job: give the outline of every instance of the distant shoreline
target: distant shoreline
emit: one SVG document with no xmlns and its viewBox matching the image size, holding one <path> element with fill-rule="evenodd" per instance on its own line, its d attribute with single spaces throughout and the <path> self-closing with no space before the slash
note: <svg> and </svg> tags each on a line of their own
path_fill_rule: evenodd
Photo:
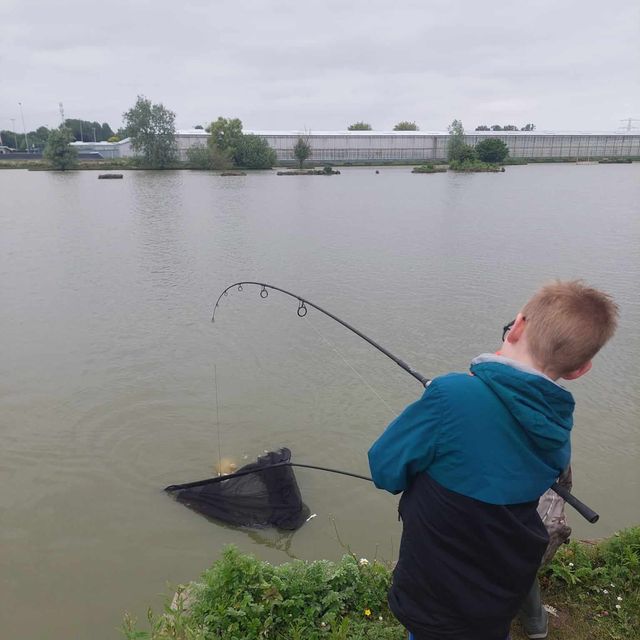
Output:
<svg viewBox="0 0 640 640">
<path fill-rule="evenodd" d="M 177 163 L 165 169 L 153 169 L 138 165 L 130 160 L 80 160 L 77 167 L 70 171 L 138 170 L 151 171 L 184 170 L 213 172 L 213 170 L 195 168 L 184 162 Z M 533 164 L 629 164 L 640 161 L 640 157 L 619 158 L 601 157 L 593 158 L 560 158 L 526 159 L 510 158 L 501 163 L 505 166 L 511 166 Z M 430 162 L 439 166 L 444 166 L 448 164 L 445 160 L 436 161 L 417 160 L 413 161 L 348 162 L 308 163 L 305 168 L 321 167 L 327 164 L 333 167 L 414 167 Z M 11 160 L 0 156 L 0 170 L 20 169 L 34 171 L 54 171 L 47 162 L 41 159 L 25 160 Z M 294 163 L 282 163 L 273 167 L 272 171 L 279 168 L 298 166 Z M 254 170 L 239 167 L 236 169 L 249 172 L 258 171 L 268 171 L 268 169 Z"/>
</svg>

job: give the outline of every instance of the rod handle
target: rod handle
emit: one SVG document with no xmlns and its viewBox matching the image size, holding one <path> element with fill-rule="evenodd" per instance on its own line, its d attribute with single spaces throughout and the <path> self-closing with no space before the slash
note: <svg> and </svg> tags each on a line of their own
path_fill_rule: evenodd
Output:
<svg viewBox="0 0 640 640">
<path fill-rule="evenodd" d="M 597 522 L 600 516 L 594 511 L 582 502 L 566 489 L 557 483 L 554 483 L 550 488 L 559 495 L 589 522 L 593 524 Z"/>
</svg>

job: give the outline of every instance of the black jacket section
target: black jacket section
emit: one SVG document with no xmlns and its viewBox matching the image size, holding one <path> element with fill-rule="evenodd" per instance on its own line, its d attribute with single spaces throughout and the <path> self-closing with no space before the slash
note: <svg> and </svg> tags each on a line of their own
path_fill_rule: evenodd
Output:
<svg viewBox="0 0 640 640">
<path fill-rule="evenodd" d="M 533 582 L 548 541 L 547 532 L 536 511 L 537 501 L 513 505 L 492 505 L 448 490 L 437 483 L 425 472 L 415 477 L 401 498 L 399 509 L 403 522 L 403 531 L 398 563 L 395 569 L 389 599 L 391 609 L 401 623 L 414 634 L 417 640 L 505 640 L 512 620 Z"/>
</svg>

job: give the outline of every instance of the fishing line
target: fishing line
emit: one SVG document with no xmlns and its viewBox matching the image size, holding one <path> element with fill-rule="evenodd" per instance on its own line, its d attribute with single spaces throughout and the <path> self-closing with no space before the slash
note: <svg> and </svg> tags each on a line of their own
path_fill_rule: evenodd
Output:
<svg viewBox="0 0 640 640">
<path fill-rule="evenodd" d="M 222 469 L 221 448 L 221 435 L 220 430 L 219 407 L 218 382 L 217 375 L 217 368 L 214 362 L 214 383 L 215 389 L 216 411 L 217 438 L 218 442 L 218 469 L 220 473 Z"/>
<path fill-rule="evenodd" d="M 380 401 L 392 414 L 396 413 L 396 410 L 390 406 L 378 392 L 361 374 L 338 349 L 335 345 L 328 340 L 310 320 L 307 320 L 308 324 L 316 333 L 343 361 L 355 374 L 364 384 Z"/>
<path fill-rule="evenodd" d="M 243 285 L 255 285 L 260 287 L 259 297 L 266 299 L 269 295 L 269 289 L 280 292 L 298 301 L 297 315 L 302 318 L 308 314 L 307 304 L 340 324 L 363 339 L 376 349 L 388 357 L 425 387 L 429 385 L 430 379 L 424 376 L 385 348 L 345 321 L 328 311 L 306 299 L 294 293 L 270 284 L 253 281 L 243 281 L 232 284 L 225 288 L 216 301 L 212 316 L 212 322 L 215 322 L 215 314 L 223 297 L 234 287 L 243 292 Z M 555 482 L 550 488 L 578 511 L 584 518 L 593 523 L 599 519 L 599 515 L 573 495 L 570 491 Z M 394 411 L 369 383 L 358 372 L 336 348 L 332 347 L 336 352 L 390 411 Z M 309 467 L 370 480 L 371 479 L 348 472 L 305 465 Z M 311 323 L 310 324 L 322 339 L 328 342 Z M 187 486 L 196 486 L 200 483 L 194 483 Z M 176 485 L 166 488 L 171 491 Z M 291 462 L 286 466 L 296 466 Z M 224 477 L 229 478 L 231 474 Z M 253 470 L 246 473 L 253 473 Z"/>
</svg>

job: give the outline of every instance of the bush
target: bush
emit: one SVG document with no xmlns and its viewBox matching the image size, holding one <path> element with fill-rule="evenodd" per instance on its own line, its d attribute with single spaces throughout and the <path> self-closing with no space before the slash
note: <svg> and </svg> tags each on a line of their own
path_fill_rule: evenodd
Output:
<svg viewBox="0 0 640 640">
<path fill-rule="evenodd" d="M 576 609 L 586 608 L 588 617 L 599 625 L 606 625 L 608 631 L 605 638 L 632 638 L 640 627 L 640 526 L 620 532 L 609 539 L 596 545 L 590 545 L 574 542 L 561 548 L 552 561 L 541 573 L 541 584 L 547 594 Z M 578 610 L 573 615 L 580 615 Z"/>
<path fill-rule="evenodd" d="M 451 161 L 449 164 L 449 169 L 453 171 L 462 172 L 504 172 L 505 168 L 495 164 L 483 162 L 476 158 L 462 161 Z"/>
<path fill-rule="evenodd" d="M 53 169 L 63 171 L 77 167 L 77 151 L 69 145 L 73 138 L 72 134 L 69 128 L 62 126 L 60 128 L 51 130 L 49 134 L 43 155 L 46 160 L 49 161 Z"/>
<path fill-rule="evenodd" d="M 475 148 L 469 145 L 464 144 L 457 149 L 456 157 L 451 159 L 460 162 L 468 162 L 472 161 L 477 160 L 478 157 Z"/>
<path fill-rule="evenodd" d="M 243 134 L 235 144 L 233 152 L 233 160 L 237 166 L 252 169 L 270 169 L 276 162 L 276 153 L 263 138 L 252 134 Z"/>
<path fill-rule="evenodd" d="M 150 631 L 137 630 L 134 620 L 125 615 L 123 631 L 127 640 L 238 640 L 264 638 L 281 640 L 406 640 L 406 632 L 390 613 L 385 599 L 391 578 L 390 570 L 382 563 L 357 559 L 347 554 L 338 562 L 321 561 L 309 562 L 296 561 L 276 566 L 241 553 L 235 547 L 227 547 L 221 559 L 203 574 L 202 581 L 180 589 L 158 617 L 149 612 Z M 541 583 L 545 601 L 562 610 L 558 618 L 552 618 L 554 637 L 575 640 L 632 640 L 640 627 L 640 526 L 622 532 L 598 544 L 572 543 L 560 549 L 551 563 L 541 570 Z M 525 638 L 514 624 L 513 639 Z"/>
<path fill-rule="evenodd" d="M 478 157 L 482 162 L 497 163 L 501 163 L 509 156 L 509 150 L 506 144 L 501 140 L 497 138 L 488 138 L 477 144 L 475 148 Z"/>
<path fill-rule="evenodd" d="M 406 640 L 406 632 L 390 613 L 386 602 L 391 576 L 389 569 L 377 561 L 370 562 L 346 555 L 337 563 L 322 560 L 311 562 L 296 561 L 276 566 L 239 552 L 235 547 L 227 547 L 221 558 L 203 576 L 203 584 L 192 587 L 195 600 L 187 613 L 180 607 L 168 610 L 168 615 L 157 619 L 151 618 L 152 631 L 148 633 L 137 631 L 132 620 L 125 620 L 124 631 L 128 639 L 211 638 L 239 639 L 248 638 L 297 638 L 301 640 L 338 639 Z M 176 627 L 176 616 L 184 633 L 180 636 L 170 635 Z"/>
<path fill-rule="evenodd" d="M 226 150 L 222 151 L 214 145 L 200 145 L 189 148 L 186 153 L 189 167 L 195 169 L 224 170 L 230 168 L 233 164 L 230 151 Z"/>
<path fill-rule="evenodd" d="M 308 135 L 306 139 L 299 137 L 293 149 L 293 154 L 299 164 L 299 168 L 302 169 L 304 161 L 311 156 L 312 150 L 308 140 Z"/>
</svg>

